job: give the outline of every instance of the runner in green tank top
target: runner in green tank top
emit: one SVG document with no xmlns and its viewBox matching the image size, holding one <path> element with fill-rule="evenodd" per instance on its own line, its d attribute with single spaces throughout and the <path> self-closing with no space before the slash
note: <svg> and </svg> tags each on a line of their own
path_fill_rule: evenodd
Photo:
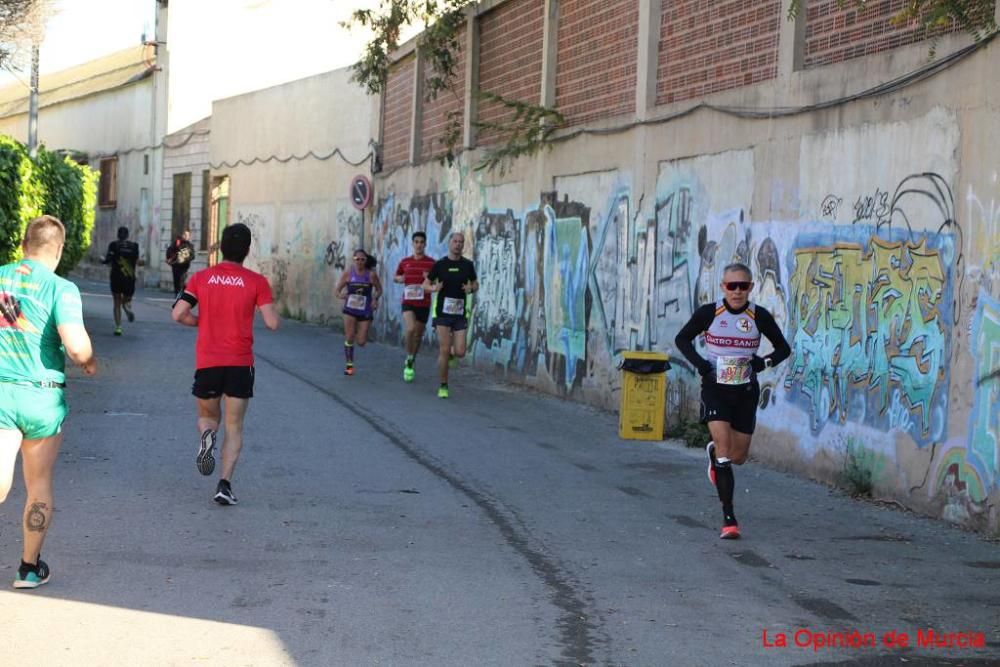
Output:
<svg viewBox="0 0 1000 667">
<path fill-rule="evenodd" d="M 61 443 L 61 427 L 68 411 L 63 394 L 65 383 L 65 359 L 67 355 L 89 375 L 96 373 L 96 364 L 90 340 L 83 323 L 81 298 L 77 287 L 54 273 L 61 257 L 65 238 L 65 227 L 53 216 L 43 216 L 32 221 L 26 228 L 23 260 L 0 267 L 0 502 L 5 500 L 12 484 L 17 452 L 21 452 L 26 491 L 26 504 L 23 516 L 23 548 L 21 564 L 14 581 L 14 588 L 34 588 L 49 580 L 49 568 L 40 558 L 41 547 L 50 524 L 53 510 L 52 471 Z"/>
</svg>

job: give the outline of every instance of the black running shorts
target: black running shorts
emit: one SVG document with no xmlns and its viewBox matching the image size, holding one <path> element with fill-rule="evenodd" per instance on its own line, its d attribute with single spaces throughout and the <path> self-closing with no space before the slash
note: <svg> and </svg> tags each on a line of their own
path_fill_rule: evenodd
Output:
<svg viewBox="0 0 1000 667">
<path fill-rule="evenodd" d="M 191 393 L 198 398 L 203 399 L 217 398 L 224 395 L 236 398 L 249 398 L 253 397 L 254 377 L 254 367 L 232 366 L 224 366 L 198 369 L 195 374 Z"/>
<path fill-rule="evenodd" d="M 110 279 L 110 291 L 114 294 L 121 294 L 127 297 L 131 297 L 134 295 L 136 280 L 133 278 L 128 278 L 121 276 L 112 275 Z"/>
<path fill-rule="evenodd" d="M 433 325 L 437 327 L 441 326 L 450 328 L 454 332 L 465 331 L 468 327 L 468 322 L 466 317 L 462 315 L 454 315 L 442 314 L 433 318 Z"/>
<path fill-rule="evenodd" d="M 746 434 L 752 434 L 755 429 L 757 408 L 760 394 L 760 387 L 756 380 L 743 385 L 721 385 L 715 382 L 702 385 L 701 404 L 701 423 L 716 421 L 728 422 L 735 431 Z"/>
<path fill-rule="evenodd" d="M 428 306 L 423 307 L 419 306 L 415 306 L 407 304 L 402 304 L 402 312 L 413 312 L 417 321 L 424 325 L 428 322 L 430 314 L 430 307 Z"/>
</svg>

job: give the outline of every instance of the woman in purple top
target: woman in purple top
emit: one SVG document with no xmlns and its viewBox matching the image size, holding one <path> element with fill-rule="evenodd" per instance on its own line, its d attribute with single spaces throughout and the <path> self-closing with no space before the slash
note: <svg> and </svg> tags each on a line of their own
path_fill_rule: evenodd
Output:
<svg viewBox="0 0 1000 667">
<path fill-rule="evenodd" d="M 344 271 L 335 288 L 335 295 L 345 301 L 343 310 L 345 337 L 344 349 L 346 364 L 344 374 L 350 376 L 354 374 L 354 344 L 361 346 L 365 345 L 375 309 L 382 294 L 382 287 L 379 279 L 374 270 L 378 261 L 361 248 L 353 252 L 353 262 L 351 268 Z"/>
</svg>

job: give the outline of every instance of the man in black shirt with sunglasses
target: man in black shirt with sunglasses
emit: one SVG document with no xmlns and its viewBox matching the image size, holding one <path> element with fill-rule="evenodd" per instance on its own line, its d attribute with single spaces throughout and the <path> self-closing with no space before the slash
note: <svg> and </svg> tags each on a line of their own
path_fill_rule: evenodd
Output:
<svg viewBox="0 0 1000 667">
<path fill-rule="evenodd" d="M 756 412 L 760 394 L 757 374 L 780 363 L 790 355 L 790 348 L 772 315 L 765 309 L 749 302 L 749 294 L 753 287 L 752 274 L 748 266 L 736 263 L 725 268 L 721 285 L 724 297 L 720 302 L 702 305 L 678 334 L 675 340 L 676 347 L 702 376 L 702 397 L 701 420 L 708 425 L 713 440 L 706 447 L 709 459 L 708 477 L 716 487 L 723 508 L 724 522 L 720 535 L 721 539 L 739 539 L 740 533 L 733 506 L 733 498 L 735 485 L 732 464 L 740 465 L 746 461 L 756 422 Z M 768 339 L 775 350 L 764 358 L 757 355 L 762 335 Z M 699 335 L 703 335 L 708 359 L 703 357 L 694 349 L 693 340 Z"/>
</svg>

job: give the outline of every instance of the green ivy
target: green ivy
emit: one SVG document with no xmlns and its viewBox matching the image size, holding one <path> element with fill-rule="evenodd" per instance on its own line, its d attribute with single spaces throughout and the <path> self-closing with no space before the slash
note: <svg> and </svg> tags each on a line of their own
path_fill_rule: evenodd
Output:
<svg viewBox="0 0 1000 667">
<path fill-rule="evenodd" d="M 32 182 L 33 165 L 24 146 L 8 137 L 0 136 L 0 264 L 5 264 L 21 258 L 21 245 L 26 224 L 40 210 L 41 194 L 37 183 Z"/>
<path fill-rule="evenodd" d="M 98 173 L 85 166 L 77 164 L 69 158 L 41 149 L 35 164 L 46 191 L 44 212 L 60 219 L 66 227 L 66 241 L 62 258 L 56 272 L 65 276 L 82 259 L 91 242 L 94 223 Z"/>
<path fill-rule="evenodd" d="M 97 195 L 97 174 L 93 170 L 40 146 L 36 160 L 32 161 L 25 146 L 7 136 L 0 136 L 0 265 L 15 261 L 21 257 L 21 244 L 26 226 L 31 219 L 43 214 L 54 215 L 66 225 L 67 235 L 63 256 L 56 272 L 66 275 L 81 259 L 91 243 Z"/>
</svg>

